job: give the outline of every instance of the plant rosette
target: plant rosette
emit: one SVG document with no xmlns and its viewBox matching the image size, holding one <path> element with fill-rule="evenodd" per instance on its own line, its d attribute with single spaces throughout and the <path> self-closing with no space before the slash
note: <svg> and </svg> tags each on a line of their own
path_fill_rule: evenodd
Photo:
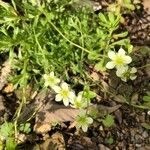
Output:
<svg viewBox="0 0 150 150">
<path fill-rule="evenodd" d="M 62 82 L 60 86 L 54 86 L 53 89 L 56 93 L 55 100 L 55 101 L 60 102 L 58 101 L 63 101 L 63 104 L 66 106 L 70 105 L 68 104 L 72 102 L 75 96 L 75 95 L 74 91 L 71 91 L 67 83 L 66 82 Z"/>
<path fill-rule="evenodd" d="M 125 66 L 131 63 L 132 62 L 132 58 L 130 56 L 126 55 L 126 53 L 124 49 L 122 48 L 121 47 L 117 53 L 113 51 L 109 51 L 108 53 L 108 57 L 112 60 L 110 61 L 106 64 L 106 68 L 108 69 L 112 69 L 116 67 L 117 69 L 121 68 L 120 69 Z"/>
</svg>

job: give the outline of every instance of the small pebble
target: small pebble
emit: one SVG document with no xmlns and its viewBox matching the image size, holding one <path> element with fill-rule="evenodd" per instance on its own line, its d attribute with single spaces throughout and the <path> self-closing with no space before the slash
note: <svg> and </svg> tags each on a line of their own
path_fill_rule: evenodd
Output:
<svg viewBox="0 0 150 150">
<path fill-rule="evenodd" d="M 147 114 L 150 115 L 150 111 L 148 111 Z"/>
<path fill-rule="evenodd" d="M 149 136 L 147 132 L 148 131 L 144 131 L 142 135 L 145 139 L 146 138 Z"/>
</svg>

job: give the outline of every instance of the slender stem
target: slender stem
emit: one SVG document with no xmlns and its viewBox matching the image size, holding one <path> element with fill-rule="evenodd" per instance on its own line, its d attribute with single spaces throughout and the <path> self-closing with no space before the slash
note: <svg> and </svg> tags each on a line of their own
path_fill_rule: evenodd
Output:
<svg viewBox="0 0 150 150">
<path fill-rule="evenodd" d="M 136 69 L 140 69 L 150 66 L 150 64 L 146 64 L 146 65 L 139 67 Z"/>
<path fill-rule="evenodd" d="M 79 45 L 78 45 L 75 43 L 71 41 L 64 35 L 62 33 L 50 20 L 49 22 L 61 36 L 67 41 L 71 44 L 79 48 L 88 53 L 93 53 L 88 50 L 84 48 Z"/>
<path fill-rule="evenodd" d="M 92 55 L 92 52 L 88 50 L 85 48 L 84 48 L 81 46 L 75 43 L 70 40 L 57 28 L 50 20 L 47 15 L 44 11 L 45 10 L 41 10 L 44 14 L 46 16 L 47 20 L 56 31 L 67 41 L 71 44 L 75 46 L 76 47 L 77 47 L 82 50 L 90 54 L 91 53 Z M 107 57 L 105 55 L 99 54 L 101 57 Z"/>
<path fill-rule="evenodd" d="M 23 107 L 26 102 L 25 92 L 25 88 L 23 88 L 22 93 L 23 91 L 22 96 L 23 94 L 22 99 L 22 100 L 17 111 L 17 114 L 15 115 L 17 115 L 14 122 L 15 133 L 15 137 L 17 140 L 17 132 L 18 134 L 17 129 L 17 125 L 19 117 L 20 117 L 21 111 Z"/>
</svg>

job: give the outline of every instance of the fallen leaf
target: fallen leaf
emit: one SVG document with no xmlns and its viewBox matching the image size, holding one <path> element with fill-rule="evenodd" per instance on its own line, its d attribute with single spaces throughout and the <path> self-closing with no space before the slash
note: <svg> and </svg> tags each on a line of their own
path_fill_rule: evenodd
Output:
<svg viewBox="0 0 150 150">
<path fill-rule="evenodd" d="M 48 103 L 43 107 L 42 108 L 36 115 L 35 126 L 34 125 L 34 130 L 36 133 L 40 133 L 42 134 L 47 132 L 51 130 L 51 128 L 52 124 L 56 122 L 61 123 L 70 121 L 70 122 L 74 121 L 74 120 L 77 115 L 79 111 L 79 110 L 69 107 L 63 106 L 65 105 L 58 104 L 54 101 L 50 101 L 52 102 Z"/>
<path fill-rule="evenodd" d="M 5 93 L 9 93 L 13 92 L 14 88 L 13 84 L 12 83 L 8 83 L 3 90 Z"/>
<path fill-rule="evenodd" d="M 150 1 L 148 0 L 143 0 L 143 5 L 145 10 L 147 10 L 150 14 Z"/>
<path fill-rule="evenodd" d="M 91 111 L 91 113 L 96 110 L 97 112 L 96 113 L 97 115 L 95 116 L 99 117 L 112 113 L 118 110 L 118 109 L 123 105 L 119 104 L 118 105 L 110 107 L 102 105 L 92 105 L 89 107 L 89 111 Z"/>
<path fill-rule="evenodd" d="M 125 99 L 126 98 L 121 95 L 117 95 L 113 97 L 113 100 L 117 101 L 115 102 L 125 103 L 128 101 Z"/>
<path fill-rule="evenodd" d="M 43 142 L 35 145 L 33 149 L 36 150 L 65 150 L 65 142 L 64 138 L 62 134 L 58 132 L 57 132 L 53 134 Z"/>
<path fill-rule="evenodd" d="M 93 79 L 95 81 L 101 80 L 100 79 L 98 73 L 97 73 L 93 71 L 90 75 Z"/>
<path fill-rule="evenodd" d="M 6 60 L 3 64 L 2 66 L 3 66 L 1 70 L 0 79 L 0 90 L 2 90 L 2 89 L 5 85 L 6 83 L 7 85 L 7 79 L 11 72 L 11 67 L 9 61 L 10 60 Z"/>
<path fill-rule="evenodd" d="M 102 144 L 100 144 L 98 145 L 99 149 L 100 150 L 111 150 L 109 148 Z"/>
</svg>

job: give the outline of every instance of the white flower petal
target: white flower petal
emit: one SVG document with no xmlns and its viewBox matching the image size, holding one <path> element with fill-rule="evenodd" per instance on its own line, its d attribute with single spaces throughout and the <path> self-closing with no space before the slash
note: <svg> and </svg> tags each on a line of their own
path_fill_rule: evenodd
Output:
<svg viewBox="0 0 150 150">
<path fill-rule="evenodd" d="M 69 104 L 69 99 L 67 98 L 62 100 L 64 101 L 63 102 L 65 106 L 68 106 Z"/>
<path fill-rule="evenodd" d="M 132 76 L 131 74 L 130 79 L 132 80 L 134 80 L 138 77 L 135 75 Z"/>
<path fill-rule="evenodd" d="M 60 93 L 61 89 L 59 86 L 53 86 L 52 88 L 56 93 Z"/>
<path fill-rule="evenodd" d="M 93 123 L 93 119 L 91 117 L 87 117 L 87 120 L 88 124 L 92 124 Z"/>
<path fill-rule="evenodd" d="M 80 118 L 82 116 L 86 116 L 86 110 L 81 110 L 79 114 Z"/>
<path fill-rule="evenodd" d="M 129 56 L 125 56 L 125 63 L 128 64 L 132 62 L 132 58 Z"/>
<path fill-rule="evenodd" d="M 125 55 L 126 52 L 125 51 L 123 48 L 120 48 L 118 52 L 119 55 Z"/>
<path fill-rule="evenodd" d="M 52 72 L 54 71 L 50 72 L 50 76 L 53 77 L 54 77 L 54 72 Z"/>
<path fill-rule="evenodd" d="M 85 132 L 87 132 L 88 128 L 88 126 L 86 125 L 82 125 L 82 130 Z"/>
<path fill-rule="evenodd" d="M 46 81 L 45 80 L 44 86 L 47 87 L 49 86 L 49 83 Z"/>
<path fill-rule="evenodd" d="M 124 66 L 117 68 L 116 74 L 118 77 L 122 77 L 124 73 L 128 71 L 128 66 Z"/>
<path fill-rule="evenodd" d="M 70 92 L 69 93 L 70 102 L 73 103 L 73 100 L 74 102 L 76 95 L 75 97 L 75 92 L 72 91 Z"/>
<path fill-rule="evenodd" d="M 82 95 L 78 95 L 76 99 L 77 101 L 81 101 L 82 99 Z"/>
<path fill-rule="evenodd" d="M 135 73 L 137 72 L 137 69 L 134 67 L 132 67 L 130 73 L 134 74 Z"/>
<path fill-rule="evenodd" d="M 83 95 L 83 91 L 82 91 L 78 93 L 78 97 L 80 94 L 82 96 Z"/>
<path fill-rule="evenodd" d="M 60 79 L 56 78 L 56 81 L 55 81 L 57 85 L 60 81 Z"/>
<path fill-rule="evenodd" d="M 121 78 L 122 81 L 127 82 L 127 78 L 125 77 Z"/>
<path fill-rule="evenodd" d="M 48 77 L 48 75 L 46 74 L 44 74 L 43 77 L 46 81 Z"/>
<path fill-rule="evenodd" d="M 55 101 L 57 101 L 57 102 L 62 100 L 62 98 L 61 94 L 57 94 L 55 97 Z"/>
<path fill-rule="evenodd" d="M 115 67 L 115 63 L 112 61 L 111 61 L 106 64 L 106 68 L 111 69 L 113 69 Z"/>
<path fill-rule="evenodd" d="M 69 89 L 68 84 L 65 82 L 64 82 L 61 84 L 61 88 L 67 90 Z"/>
<path fill-rule="evenodd" d="M 109 51 L 108 53 L 108 57 L 112 60 L 114 60 L 116 56 L 116 53 L 113 51 Z"/>
<path fill-rule="evenodd" d="M 73 108 L 75 108 L 75 106 L 71 104 L 69 105 Z"/>
</svg>

